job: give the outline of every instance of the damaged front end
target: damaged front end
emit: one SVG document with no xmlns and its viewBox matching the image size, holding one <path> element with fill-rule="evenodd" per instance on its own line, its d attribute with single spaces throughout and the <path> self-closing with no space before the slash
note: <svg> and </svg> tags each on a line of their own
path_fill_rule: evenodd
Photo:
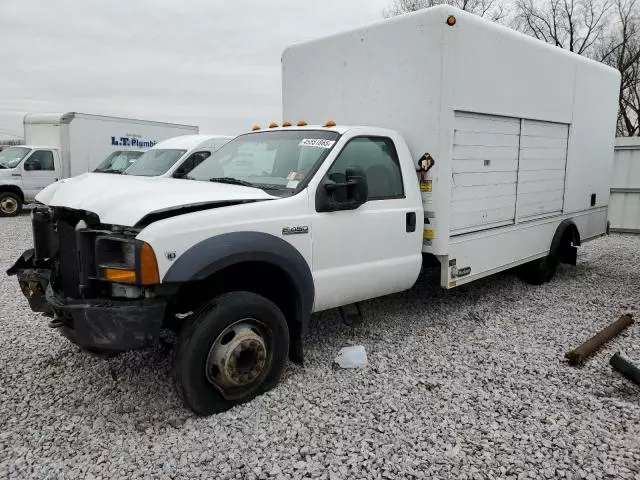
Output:
<svg viewBox="0 0 640 480">
<path fill-rule="evenodd" d="M 61 208 L 36 207 L 32 213 L 34 249 L 26 250 L 6 274 L 16 275 L 21 288 L 32 310 L 53 318 L 49 324 L 77 345 L 90 349 L 113 352 L 129 350 L 147 346 L 156 340 L 162 327 L 167 301 L 157 278 L 154 284 L 144 284 L 145 276 L 140 264 L 142 242 L 135 240 L 136 232 L 100 225 L 98 218 L 91 213 Z"/>
</svg>

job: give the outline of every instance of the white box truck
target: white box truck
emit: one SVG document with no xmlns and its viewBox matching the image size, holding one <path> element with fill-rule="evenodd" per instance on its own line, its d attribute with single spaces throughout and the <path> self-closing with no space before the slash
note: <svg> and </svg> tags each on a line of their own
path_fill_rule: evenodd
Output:
<svg viewBox="0 0 640 480">
<path fill-rule="evenodd" d="M 0 154 L 0 216 L 13 216 L 19 213 L 23 204 L 32 202 L 38 192 L 55 181 L 92 171 L 111 154 L 117 151 L 133 151 L 146 150 L 162 140 L 181 135 L 198 133 L 199 128 L 194 126 L 85 114 L 72 112 L 63 114 L 27 114 L 24 118 L 25 145 L 17 146 L 3 150 Z"/>
<path fill-rule="evenodd" d="M 550 280 L 559 262 L 575 264 L 578 244 L 605 233 L 609 173 L 612 161 L 619 78 L 617 71 L 448 6 L 439 6 L 339 35 L 291 47 L 283 53 L 283 103 L 286 122 L 256 129 L 231 140 L 188 174 L 192 180 L 90 175 L 52 185 L 37 197 L 42 204 L 33 215 L 34 249 L 25 251 L 8 273 L 15 274 L 32 309 L 54 317 L 50 325 L 84 348 L 116 351 L 142 347 L 156 340 L 162 327 L 178 331 L 174 365 L 174 383 L 189 407 L 201 415 L 221 411 L 274 387 L 287 359 L 303 361 L 302 339 L 312 313 L 412 288 L 426 259 L 441 269 L 441 286 L 448 288 L 515 266 L 531 284 Z"/>
</svg>

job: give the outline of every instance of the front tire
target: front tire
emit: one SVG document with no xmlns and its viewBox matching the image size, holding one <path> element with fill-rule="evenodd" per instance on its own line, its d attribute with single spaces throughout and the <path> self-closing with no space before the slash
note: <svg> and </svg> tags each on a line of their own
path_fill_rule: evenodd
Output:
<svg viewBox="0 0 640 480">
<path fill-rule="evenodd" d="M 9 192 L 0 192 L 0 217 L 13 217 L 18 215 L 22 210 L 23 203 L 19 196 L 13 193 Z"/>
<path fill-rule="evenodd" d="M 249 292 L 233 292 L 218 296 L 190 318 L 179 335 L 174 356 L 173 372 L 176 389 L 189 408 L 199 415 L 208 415 L 224 411 L 235 405 L 243 403 L 273 388 L 277 383 L 285 367 L 289 346 L 289 333 L 285 317 L 275 304 L 262 296 Z"/>
<path fill-rule="evenodd" d="M 554 276 L 556 272 L 558 262 L 553 256 L 546 256 L 523 265 L 519 267 L 517 272 L 519 277 L 528 284 L 535 285 L 540 285 L 550 281 Z"/>
</svg>

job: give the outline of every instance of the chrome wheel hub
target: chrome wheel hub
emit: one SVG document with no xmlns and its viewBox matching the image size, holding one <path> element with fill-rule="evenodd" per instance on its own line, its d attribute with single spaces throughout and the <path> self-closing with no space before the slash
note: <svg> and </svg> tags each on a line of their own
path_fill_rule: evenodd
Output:
<svg viewBox="0 0 640 480">
<path fill-rule="evenodd" d="M 252 319 L 243 319 L 227 327 L 216 339 L 212 345 L 207 357 L 206 374 L 208 381 L 222 390 L 249 386 L 262 376 L 266 366 L 268 350 L 264 334 L 259 322 Z"/>
<path fill-rule="evenodd" d="M 3 213 L 7 214 L 11 214 L 15 213 L 18 207 L 18 204 L 13 197 L 4 197 L 0 199 L 0 209 Z"/>
</svg>

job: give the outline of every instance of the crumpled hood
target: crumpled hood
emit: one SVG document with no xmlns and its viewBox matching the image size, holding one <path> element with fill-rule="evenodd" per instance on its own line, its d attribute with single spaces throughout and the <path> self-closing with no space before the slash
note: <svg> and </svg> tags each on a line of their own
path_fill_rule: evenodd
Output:
<svg viewBox="0 0 640 480">
<path fill-rule="evenodd" d="M 48 206 L 82 210 L 94 213 L 100 218 L 101 223 L 124 226 L 133 226 L 144 217 L 151 213 L 165 211 L 180 207 L 225 202 L 238 202 L 250 200 L 267 200 L 276 198 L 257 188 L 209 182 L 187 180 L 92 173 L 88 173 L 79 176 L 57 182 L 44 189 L 36 196 L 36 200 Z"/>
</svg>

